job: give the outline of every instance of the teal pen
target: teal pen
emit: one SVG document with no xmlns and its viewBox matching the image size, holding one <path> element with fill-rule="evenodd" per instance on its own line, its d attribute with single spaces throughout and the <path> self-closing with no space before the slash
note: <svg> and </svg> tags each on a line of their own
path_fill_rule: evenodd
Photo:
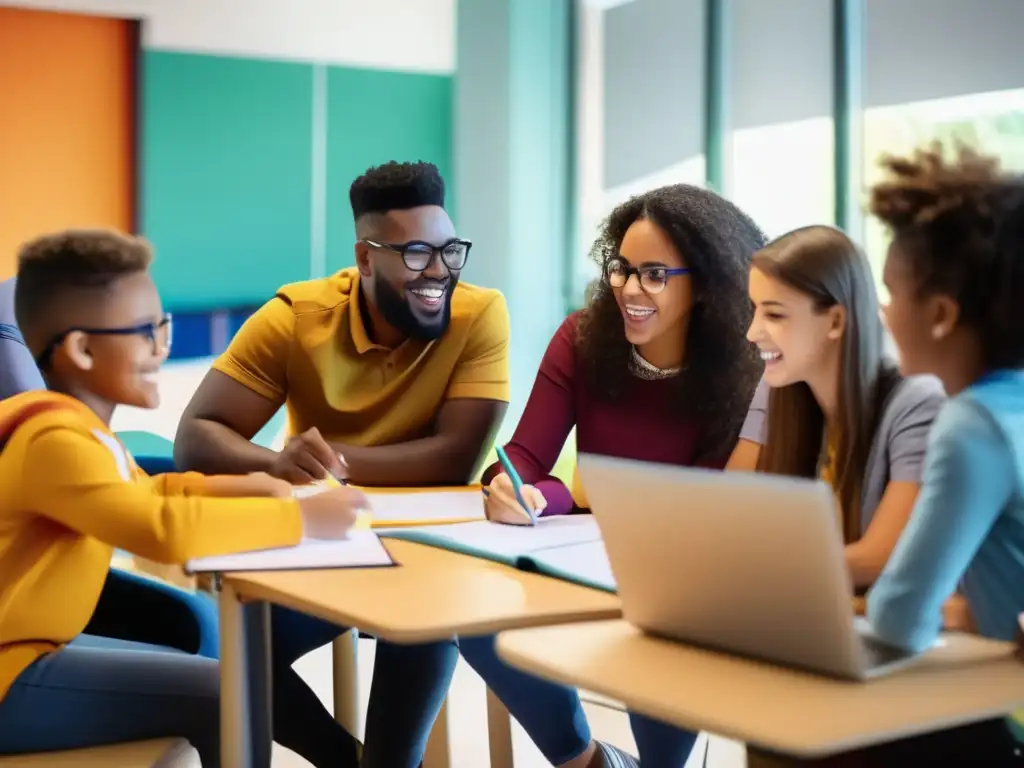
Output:
<svg viewBox="0 0 1024 768">
<path fill-rule="evenodd" d="M 532 511 L 526 503 L 522 494 L 522 489 L 523 483 L 518 473 L 506 453 L 503 447 L 498 446 L 496 451 L 499 461 L 504 471 L 511 481 L 516 498 L 518 502 L 529 517 L 532 524 L 536 524 L 536 519 Z"/>
</svg>

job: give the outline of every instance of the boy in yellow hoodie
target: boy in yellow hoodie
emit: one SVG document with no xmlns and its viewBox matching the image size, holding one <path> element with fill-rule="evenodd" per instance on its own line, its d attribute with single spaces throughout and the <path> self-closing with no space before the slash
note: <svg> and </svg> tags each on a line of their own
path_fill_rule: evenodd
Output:
<svg viewBox="0 0 1024 768">
<path fill-rule="evenodd" d="M 219 765 L 219 675 L 216 661 L 156 647 L 82 635 L 98 602 L 115 547 L 161 563 L 182 564 L 195 557 L 296 544 L 302 537 L 333 538 L 344 536 L 365 500 L 358 491 L 344 487 L 298 501 L 292 498 L 290 486 L 268 476 L 212 477 L 191 473 L 146 477 L 108 427 L 117 404 L 149 408 L 158 405 L 157 374 L 168 353 L 171 326 L 148 270 L 153 254 L 143 240 L 103 231 L 71 231 L 35 240 L 20 253 L 16 305 L 19 326 L 51 389 L 0 400 L 0 754 L 16 754 L 162 737 L 185 737 L 197 748 L 206 767 Z"/>
</svg>

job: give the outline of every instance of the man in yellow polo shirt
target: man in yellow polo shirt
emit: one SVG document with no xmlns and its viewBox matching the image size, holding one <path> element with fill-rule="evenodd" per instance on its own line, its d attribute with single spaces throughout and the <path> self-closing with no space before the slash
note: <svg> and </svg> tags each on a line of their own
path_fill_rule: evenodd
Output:
<svg viewBox="0 0 1024 768">
<path fill-rule="evenodd" d="M 509 392 L 507 307 L 500 292 L 458 282 L 472 244 L 458 237 L 444 207 L 444 183 L 435 166 L 424 163 L 389 163 L 370 170 L 351 185 L 350 196 L 356 228 L 355 266 L 326 278 L 285 286 L 246 322 L 200 386 L 184 415 L 174 444 L 178 466 L 213 473 L 267 472 L 298 484 L 340 473 L 359 485 L 403 485 L 462 484 L 472 479 L 506 411 Z M 458 654 L 453 643 L 401 647 L 378 642 L 362 766 L 413 767 L 419 764 L 429 731 L 443 701 Z M 298 657 L 336 637 L 343 629 L 290 611 L 273 611 L 274 692 L 287 688 L 295 697 L 315 697 L 290 668 Z M 315 765 L 341 765 L 343 730 L 322 707 L 322 749 L 303 756 Z M 250 440 L 284 404 L 292 437 L 280 453 L 253 444 Z M 284 746 L 295 712 L 307 711 L 276 695 L 275 736 Z"/>
</svg>

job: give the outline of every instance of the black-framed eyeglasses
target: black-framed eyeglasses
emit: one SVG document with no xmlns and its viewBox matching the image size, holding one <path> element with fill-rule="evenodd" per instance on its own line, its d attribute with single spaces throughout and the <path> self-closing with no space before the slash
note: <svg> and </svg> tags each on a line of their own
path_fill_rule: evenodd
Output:
<svg viewBox="0 0 1024 768">
<path fill-rule="evenodd" d="M 670 277 L 674 276 L 690 274 L 691 268 L 673 268 L 657 265 L 642 265 L 638 267 L 634 267 L 621 258 L 615 257 L 608 260 L 605 265 L 604 276 L 608 284 L 614 288 L 620 288 L 625 286 L 631 276 L 635 274 L 638 278 L 641 289 L 649 295 L 660 293 L 666 286 Z"/>
<path fill-rule="evenodd" d="M 42 369 L 48 366 L 55 350 L 71 333 L 78 332 L 90 335 L 121 336 L 129 336 L 136 335 L 141 336 L 152 344 L 154 354 L 162 354 L 169 351 L 172 339 L 172 317 L 171 313 L 165 313 L 159 321 L 139 324 L 132 326 L 104 328 L 86 327 L 75 327 L 69 328 L 54 337 L 36 358 L 37 365 Z"/>
<path fill-rule="evenodd" d="M 374 248 L 387 250 L 400 254 L 405 265 L 410 271 L 423 272 L 433 263 L 435 256 L 440 258 L 442 262 L 449 270 L 458 271 L 464 268 L 472 245 L 471 241 L 460 239 L 451 239 L 439 247 L 423 241 L 411 241 L 401 244 L 386 243 L 363 238 L 362 242 Z"/>
</svg>

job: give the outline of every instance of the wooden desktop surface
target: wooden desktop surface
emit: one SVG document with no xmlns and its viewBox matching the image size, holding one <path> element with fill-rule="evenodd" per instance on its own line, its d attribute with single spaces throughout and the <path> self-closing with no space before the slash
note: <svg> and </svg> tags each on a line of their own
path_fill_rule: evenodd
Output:
<svg viewBox="0 0 1024 768">
<path fill-rule="evenodd" d="M 595 622 L 503 632 L 498 639 L 499 655 L 510 664 L 547 679 L 581 687 L 614 698 L 637 711 L 691 730 L 702 730 L 792 757 L 813 758 L 996 717 L 1024 706 L 1024 664 L 1011 656 L 1011 646 L 967 635 L 947 634 L 945 645 L 929 652 L 911 667 L 865 684 L 833 680 L 646 636 L 623 620 Z"/>
<path fill-rule="evenodd" d="M 442 639 L 456 635 L 485 635 L 511 628 L 612 618 L 622 615 L 618 596 L 476 558 L 406 541 L 388 539 L 383 542 L 398 566 L 377 568 L 233 573 L 223 576 L 243 599 L 264 601 L 298 610 L 399 643 L 419 643 Z"/>
</svg>

